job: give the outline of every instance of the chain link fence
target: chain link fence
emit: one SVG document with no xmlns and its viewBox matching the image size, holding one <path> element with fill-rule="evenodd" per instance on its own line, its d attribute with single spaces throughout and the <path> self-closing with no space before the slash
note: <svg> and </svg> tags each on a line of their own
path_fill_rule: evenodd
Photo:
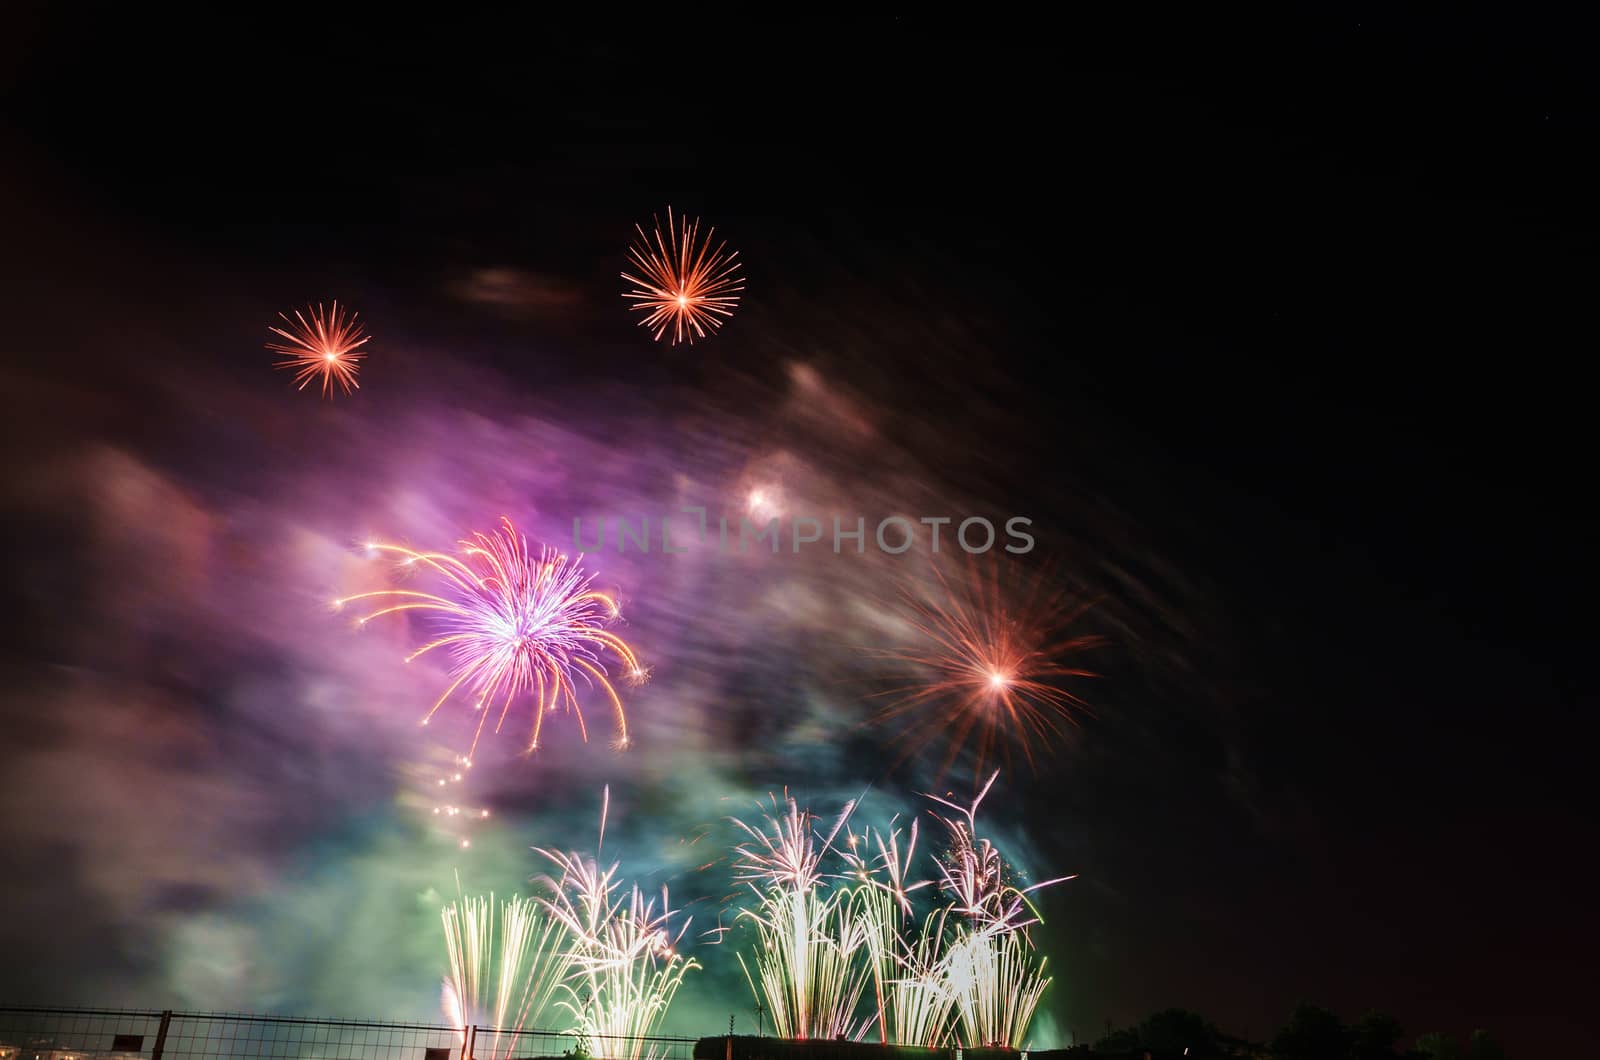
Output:
<svg viewBox="0 0 1600 1060">
<path fill-rule="evenodd" d="M 477 1027 L 461 1029 L 427 1024 L 276 1017 L 231 1013 L 191 1013 L 167 1011 L 0 1006 L 0 1060 L 560 1060 L 565 1057 L 599 1060 L 693 1060 L 695 1039 L 660 1037 L 585 1037 L 571 1033 Z"/>
</svg>

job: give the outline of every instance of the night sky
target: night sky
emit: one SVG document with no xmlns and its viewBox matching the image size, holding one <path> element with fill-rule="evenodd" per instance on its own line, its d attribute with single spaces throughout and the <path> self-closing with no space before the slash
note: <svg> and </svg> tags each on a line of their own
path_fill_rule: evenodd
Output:
<svg viewBox="0 0 1600 1060">
<path fill-rule="evenodd" d="M 456 885 L 510 892 L 541 869 L 528 846 L 589 844 L 608 783 L 620 856 L 712 928 L 721 887 L 686 843 L 731 841 L 726 818 L 787 785 L 819 811 L 867 791 L 873 814 L 923 810 L 937 754 L 890 769 L 865 664 L 906 563 L 893 557 L 597 556 L 654 679 L 626 698 L 637 746 L 619 755 L 555 717 L 552 749 L 525 761 L 509 737 L 481 757 L 472 798 L 495 809 L 464 852 L 427 817 L 427 780 L 449 764 L 442 734 L 416 728 L 444 673 L 402 668 L 403 624 L 355 633 L 326 603 L 371 572 L 357 545 L 373 534 L 440 547 L 507 514 L 545 540 L 567 542 L 573 517 L 728 504 L 771 485 L 806 512 L 1029 515 L 1040 542 L 1025 577 L 1059 579 L 1098 601 L 1084 627 L 1107 638 L 1079 691 L 1094 707 L 1035 771 L 1016 761 L 985 805 L 988 827 L 1029 875 L 1080 874 L 1044 896 L 1048 1034 L 1061 1043 L 1182 1005 L 1245 1037 L 1267 1038 L 1302 998 L 1354 1017 L 1381 1008 L 1415 1033 L 1490 1027 L 1520 1055 L 1588 1039 L 1587 748 L 1579 736 L 1579 634 L 1587 632 L 1592 314 L 1600 231 L 1593 61 L 1571 26 L 1380 18 L 1331 11 L 1273 19 L 992 24 L 906 19 L 627 24 L 296 22 L 266 13 L 224 24 L 35 10 L 0 32 L 4 514 L 0 999 L 435 1019 L 443 957 L 436 908 Z M 723 332 L 690 348 L 651 343 L 619 298 L 631 229 L 670 204 L 714 223 L 746 263 L 745 299 Z M 374 336 L 357 395 L 328 402 L 293 390 L 262 346 L 279 310 L 336 297 L 358 308 Z M 710 1034 L 753 1008 L 731 956 L 705 944 L 668 1029 Z"/>
</svg>

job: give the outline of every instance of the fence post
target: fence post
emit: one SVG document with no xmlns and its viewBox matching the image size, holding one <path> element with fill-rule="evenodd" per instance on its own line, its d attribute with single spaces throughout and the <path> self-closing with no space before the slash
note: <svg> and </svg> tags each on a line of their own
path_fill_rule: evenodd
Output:
<svg viewBox="0 0 1600 1060">
<path fill-rule="evenodd" d="M 162 1060 L 165 1044 L 173 1014 L 172 1010 L 164 1010 L 161 1014 L 155 1041 L 152 1048 L 151 1060 Z"/>
</svg>

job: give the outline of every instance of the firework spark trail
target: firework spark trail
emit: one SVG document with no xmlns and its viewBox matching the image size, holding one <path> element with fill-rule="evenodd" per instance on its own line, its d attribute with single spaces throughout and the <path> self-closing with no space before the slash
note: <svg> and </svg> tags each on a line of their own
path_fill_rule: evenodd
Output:
<svg viewBox="0 0 1600 1060">
<path fill-rule="evenodd" d="M 860 835 L 850 832 L 846 848 L 841 853 L 856 884 L 856 900 L 864 907 L 866 929 L 863 938 L 873 982 L 876 1019 L 881 1041 L 888 1042 L 891 1031 L 897 1032 L 898 1015 L 891 1016 L 897 1002 L 895 985 L 903 964 L 901 936 L 905 919 L 912 912 L 911 893 L 931 884 L 931 879 L 907 884 L 906 873 L 914 857 L 919 825 L 913 818 L 905 851 L 900 848 L 900 832 L 891 820 L 888 836 L 871 829 Z M 878 854 L 870 860 L 857 850 L 863 839 L 876 846 Z"/>
<path fill-rule="evenodd" d="M 756 828 L 736 818 L 732 822 L 754 842 L 742 843 L 735 848 L 735 880 L 742 882 L 798 890 L 810 889 L 822 881 L 821 863 L 854 810 L 855 801 L 848 802 L 819 847 L 816 842 L 814 819 L 809 811 L 800 811 L 794 798 L 786 795 L 787 810 L 781 816 L 767 815 L 766 822 L 771 831 Z M 775 795 L 772 799 L 775 814 L 777 803 Z"/>
<path fill-rule="evenodd" d="M 890 822 L 890 832 L 886 835 L 871 829 L 859 835 L 853 833 L 848 836 L 847 850 L 841 851 L 853 878 L 886 891 L 893 899 L 901 914 L 908 915 L 912 912 L 911 893 L 932 884 L 931 879 L 908 884 L 907 873 L 914 858 L 920 824 L 914 818 L 910 825 L 907 843 L 903 851 L 899 845 L 900 830 L 894 826 L 896 818 Z M 868 839 L 870 847 L 875 845 L 878 852 L 872 860 L 862 856 L 856 849 L 862 838 Z"/>
<path fill-rule="evenodd" d="M 894 1043 L 939 1048 L 946 1044 L 951 1032 L 951 1012 L 956 998 L 948 983 L 948 968 L 941 954 L 948 913 L 948 908 L 928 913 L 918 933 L 910 941 L 898 940 L 899 949 L 895 961 L 897 975 L 889 984 L 889 1008 Z"/>
<path fill-rule="evenodd" d="M 1023 931 L 1040 921 L 1027 896 L 1037 890 L 1076 878 L 1069 876 L 1043 881 L 1020 889 L 1006 881 L 1006 865 L 997 848 L 986 838 L 977 837 L 976 814 L 999 775 L 998 770 L 989 779 L 970 806 L 965 807 L 933 795 L 925 797 L 960 813 L 960 820 L 934 814 L 946 827 L 950 835 L 950 850 L 939 863 L 942 889 L 953 896 L 952 908 L 986 933 L 1007 934 Z"/>
<path fill-rule="evenodd" d="M 530 1023 L 537 1025 L 567 977 L 571 960 L 566 928 L 559 920 L 546 914 L 541 902 L 517 897 L 496 902 L 493 896 L 463 897 L 441 910 L 449 970 L 443 997 L 446 1018 L 454 1027 L 493 1026 L 496 1030 L 492 1041 L 478 1045 L 485 1060 L 507 1060 L 511 1055 L 518 1031 Z M 508 1032 L 502 1050 L 502 1031 Z"/>
<path fill-rule="evenodd" d="M 756 908 L 740 910 L 739 917 L 754 922 L 760 942 L 754 976 L 742 953 L 738 958 L 754 995 L 764 1001 L 777 1035 L 794 1038 L 859 1038 L 871 1023 L 853 1017 L 870 970 L 855 957 L 872 930 L 868 922 L 870 911 L 861 909 L 850 886 L 829 887 L 821 866 L 856 806 L 849 802 L 820 842 L 814 817 L 788 796 L 781 814 L 773 797 L 774 812 L 765 817 L 765 829 L 734 819 L 748 839 L 735 848 L 735 878 L 756 895 Z"/>
<path fill-rule="evenodd" d="M 960 1044 L 966 1048 L 992 1047 L 1018 1049 L 1026 1047 L 1026 1032 L 1045 988 L 1053 980 L 1044 974 L 1046 959 L 1041 957 L 1035 966 L 1032 948 L 1020 934 L 963 930 L 943 961 L 945 982 L 957 1016 Z"/>
<path fill-rule="evenodd" d="M 851 900 L 858 912 L 859 942 L 865 947 L 866 965 L 873 986 L 874 1022 L 881 1042 L 888 1043 L 891 1028 L 890 1009 L 893 982 L 898 971 L 901 922 L 900 910 L 890 888 L 876 885 L 876 881 L 869 876 L 853 888 Z"/>
<path fill-rule="evenodd" d="M 998 566 L 969 569 L 965 581 L 954 586 L 935 565 L 936 591 L 902 589 L 908 622 L 919 643 L 909 650 L 869 651 L 870 656 L 915 668 L 917 681 L 876 693 L 890 702 L 878 713 L 881 721 L 920 714 L 926 707 L 942 710 L 937 724 L 907 728 L 903 757 L 908 757 L 941 735 L 949 736 L 939 775 L 948 771 L 971 738 L 975 744 L 975 771 L 979 775 L 998 750 L 1009 764 L 1012 745 L 1018 746 L 1031 768 L 1035 752 L 1058 740 L 1062 724 L 1075 723 L 1077 713 L 1089 710 L 1084 700 L 1062 686 L 1063 681 L 1097 676 L 1061 660 L 1102 644 L 1102 637 L 1072 631 L 1091 604 L 1070 601 L 1064 593 L 1050 590 L 1043 576 L 1023 586 L 1001 586 Z"/>
<path fill-rule="evenodd" d="M 977 834 L 976 819 L 979 808 L 1000 774 L 995 772 L 968 807 L 932 795 L 926 797 L 959 813 L 959 819 L 935 814 L 950 834 L 950 849 L 940 862 L 941 888 L 951 899 L 944 911 L 967 921 L 957 928 L 941 962 L 943 982 L 957 1016 L 958 1036 L 963 1047 L 1023 1047 L 1025 1033 L 1050 978 L 1044 975 L 1045 959 L 1035 964 L 1027 929 L 1041 921 L 1027 896 L 1033 892 L 1076 877 L 1059 877 L 1020 889 L 1007 881 L 1008 869 L 996 846 Z"/>
<path fill-rule="evenodd" d="M 853 800 L 825 835 L 791 797 L 779 812 L 776 798 L 762 828 L 736 821 L 746 838 L 734 848 L 737 877 L 755 897 L 754 907 L 739 909 L 738 918 L 756 924 L 758 949 L 751 961 L 738 957 L 753 993 L 771 1016 L 775 1034 L 792 1038 L 861 1037 L 876 1024 L 881 1041 L 923 1046 L 1021 1044 L 1049 979 L 1026 931 L 1039 920 L 1027 896 L 1033 892 L 1074 877 L 1063 877 L 1021 888 L 1009 882 L 1010 871 L 994 844 L 977 833 L 977 813 L 998 778 L 997 770 L 967 807 L 929 795 L 952 815 L 933 814 L 948 830 L 949 847 L 939 862 L 937 907 L 914 925 L 913 894 L 937 881 L 910 879 L 919 838 L 916 819 L 904 835 L 892 819 L 887 832 L 848 830 Z M 831 873 L 823 862 L 831 855 L 839 857 L 844 871 Z M 866 1017 L 856 1016 L 864 995 L 869 1001 Z M 842 829 L 846 842 L 834 846 Z"/>
<path fill-rule="evenodd" d="M 290 330 L 272 326 L 268 329 L 286 342 L 269 342 L 266 348 L 284 356 L 274 367 L 295 370 L 294 383 L 302 391 L 313 379 L 320 379 L 322 395 L 331 398 L 336 381 L 347 395 L 360 387 L 356 380 L 360 361 L 367 355 L 360 348 L 370 341 L 357 321 L 359 314 L 352 314 L 348 320 L 344 318 L 338 302 L 333 301 L 331 311 L 325 312 L 321 304 L 307 308 L 305 315 L 296 309 L 293 321 L 285 314 L 278 314 Z"/>
<path fill-rule="evenodd" d="M 482 710 L 467 758 L 469 764 L 495 701 L 501 701 L 494 732 L 499 732 L 515 699 L 526 692 L 535 695 L 529 751 L 538 749 L 544 714 L 564 705 L 576 715 L 583 738 L 589 738 L 577 694 L 576 680 L 603 691 L 614 711 L 618 747 L 628 746 L 627 722 L 620 698 L 600 658 L 607 650 L 620 659 L 629 678 L 642 679 L 645 672 L 628 644 L 604 626 L 620 615 L 613 596 L 591 587 L 592 577 L 547 547 L 535 556 L 509 519 L 503 518 L 500 531 L 460 542 L 461 556 L 417 551 L 399 545 L 372 543 L 368 550 L 403 556 L 403 566 L 422 566 L 444 577 L 450 596 L 405 589 L 390 589 L 358 594 L 334 602 L 336 607 L 362 600 L 385 601 L 389 604 L 358 619 L 361 625 L 385 615 L 419 610 L 439 618 L 440 635 L 407 656 L 407 662 L 438 648 L 448 648 L 454 663 L 452 682 L 423 718 L 424 725 L 463 684 L 476 696 L 475 709 Z"/>
<path fill-rule="evenodd" d="M 726 253 L 726 241 L 711 249 L 715 228 L 709 229 L 703 242 L 699 239 L 699 220 L 682 219 L 681 232 L 668 206 L 668 235 L 664 240 L 658 219 L 654 224 L 653 238 L 637 225 L 638 239 L 628 252 L 629 261 L 640 275 L 620 274 L 635 287 L 622 296 L 635 303 L 631 308 L 648 314 L 638 323 L 651 331 L 656 342 L 671 328 L 673 345 L 706 337 L 730 317 L 743 289 L 737 252 Z"/>
<path fill-rule="evenodd" d="M 738 958 L 754 994 L 763 999 L 777 1036 L 800 1039 L 860 1038 L 870 1026 L 871 1019 L 858 1020 L 854 1015 L 871 970 L 855 957 L 868 929 L 849 889 L 795 891 L 772 888 L 762 894 L 757 908 L 741 910 L 739 915 L 753 921 L 758 931 L 761 952 L 754 958 L 755 976 L 741 953 Z"/>
<path fill-rule="evenodd" d="M 578 854 L 535 849 L 559 870 L 559 876 L 545 878 L 551 896 L 542 902 L 549 915 L 564 926 L 571 941 L 570 957 L 571 973 L 563 986 L 565 997 L 557 1004 L 571 1015 L 579 1028 L 609 1060 L 650 1060 L 656 1049 L 644 1040 L 655 1033 L 688 972 L 699 967 L 699 963 L 678 953 L 676 948 L 689 927 L 687 918 L 674 936 L 670 931 L 672 913 L 666 888 L 662 890 L 659 911 L 653 899 L 646 901 L 636 884 L 623 895 L 623 884 L 617 877 L 617 862 L 602 871 L 595 860 Z M 610 794 L 605 788 L 597 855 L 602 845 Z"/>
</svg>

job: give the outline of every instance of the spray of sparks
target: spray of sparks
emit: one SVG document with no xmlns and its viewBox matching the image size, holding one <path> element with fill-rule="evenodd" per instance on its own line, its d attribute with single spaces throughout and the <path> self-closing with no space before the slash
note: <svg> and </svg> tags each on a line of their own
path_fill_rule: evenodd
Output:
<svg viewBox="0 0 1600 1060">
<path fill-rule="evenodd" d="M 1060 877 L 1019 889 L 1009 881 L 1007 867 L 997 848 L 987 839 L 977 835 L 976 819 L 978 810 L 998 777 L 998 772 L 992 775 L 970 807 L 964 807 L 935 796 L 927 796 L 935 802 L 957 812 L 957 817 L 935 816 L 944 824 L 949 836 L 949 849 L 940 864 L 941 888 L 950 897 L 952 910 L 984 932 L 1002 934 L 1024 931 L 1039 920 L 1029 901 L 1028 894 L 1074 877 Z"/>
<path fill-rule="evenodd" d="M 1031 767 L 1036 753 L 1059 739 L 1062 723 L 1072 722 L 1088 705 L 1063 684 L 1096 675 L 1067 661 L 1074 655 L 1101 644 L 1101 638 L 1076 631 L 1077 621 L 1089 607 L 1050 585 L 1042 578 L 1021 586 L 1002 584 L 998 564 L 987 568 L 971 567 L 963 581 L 952 583 L 936 566 L 930 591 L 906 590 L 907 620 L 914 641 L 908 649 L 871 653 L 912 669 L 917 680 L 879 693 L 889 701 L 879 719 L 907 718 L 905 755 L 909 756 L 941 735 L 948 739 L 940 771 L 942 776 L 970 742 L 975 756 L 975 772 L 981 773 L 998 755 L 1009 763 L 1013 746 L 1019 747 Z M 937 711 L 936 720 L 922 717 L 929 710 Z"/>
<path fill-rule="evenodd" d="M 565 1022 L 560 1032 L 577 1035 L 607 1060 L 654 1060 L 654 1037 L 686 975 L 700 966 L 676 950 L 689 922 L 673 934 L 667 892 L 663 889 L 659 903 L 620 881 L 618 863 L 602 869 L 594 857 L 538 849 L 558 872 L 541 878 L 547 894 L 537 899 L 512 898 L 496 905 L 493 896 L 462 899 L 442 911 L 449 970 L 443 993 L 444 1012 L 452 1027 L 478 1026 L 473 1055 L 500 1060 L 530 1048 L 519 1039 L 525 1029 Z M 600 846 L 603 840 L 610 791 L 606 789 L 602 805 Z"/>
<path fill-rule="evenodd" d="M 515 699 L 531 693 L 533 714 L 529 750 L 537 750 L 545 714 L 564 706 L 576 716 L 584 739 L 589 738 L 578 698 L 579 683 L 601 692 L 612 707 L 619 748 L 628 746 L 627 716 L 601 657 L 608 652 L 619 660 L 628 679 L 643 680 L 645 671 L 629 646 L 606 626 L 620 616 L 615 597 L 591 587 L 592 577 L 547 547 L 536 554 L 507 518 L 499 531 L 460 542 L 460 555 L 416 551 L 401 545 L 373 543 L 368 550 L 400 556 L 403 567 L 424 569 L 444 579 L 446 594 L 396 588 L 358 594 L 335 602 L 336 606 L 367 600 L 382 605 L 359 619 L 360 624 L 394 613 L 420 611 L 437 620 L 437 635 L 405 658 L 407 663 L 435 649 L 447 649 L 454 663 L 452 681 L 422 720 L 425 725 L 458 689 L 469 692 L 480 715 L 466 760 L 469 764 L 491 713 L 497 716 L 494 732 L 500 732 Z"/>
<path fill-rule="evenodd" d="M 868 1026 L 854 1015 L 870 972 L 856 957 L 869 929 L 848 887 L 828 887 L 820 867 L 854 807 L 849 805 L 820 842 L 813 817 L 789 797 L 784 811 L 775 810 L 760 828 L 735 820 L 748 839 L 735 849 L 737 880 L 748 885 L 757 900 L 754 908 L 740 910 L 739 916 L 754 923 L 760 939 L 759 951 L 750 963 L 738 956 L 754 994 L 763 1001 L 777 1036 L 801 1039 L 859 1038 Z"/>
<path fill-rule="evenodd" d="M 646 314 L 640 321 L 656 341 L 670 333 L 672 345 L 706 337 L 731 316 L 743 289 L 737 252 L 728 253 L 724 241 L 713 250 L 714 227 L 701 240 L 698 220 L 683 219 L 676 225 L 669 206 L 665 238 L 657 219 L 649 236 L 637 225 L 638 238 L 628 253 L 631 268 L 638 274 L 624 272 L 621 277 L 634 286 L 622 296 L 634 303 L 631 308 Z"/>
<path fill-rule="evenodd" d="M 544 878 L 552 896 L 543 901 L 548 914 L 565 929 L 569 941 L 569 972 L 562 985 L 565 998 L 558 1003 L 598 1055 L 614 1060 L 653 1060 L 656 1047 L 648 1038 L 656 1034 L 684 977 L 700 965 L 677 950 L 689 923 L 686 919 L 675 934 L 671 929 L 672 913 L 666 888 L 661 891 L 659 906 L 654 898 L 646 899 L 636 884 L 627 888 L 618 876 L 619 863 L 601 869 L 598 860 L 603 843 L 610 788 L 605 789 L 596 857 L 538 849 L 560 872 Z"/>
<path fill-rule="evenodd" d="M 525 1026 L 539 1027 L 570 973 L 572 949 L 565 925 L 536 900 L 517 897 L 496 902 L 493 896 L 464 897 L 441 910 L 449 970 L 443 988 L 443 1008 L 450 1026 L 464 1030 L 469 1026 L 494 1028 L 493 1036 L 480 1036 L 474 1043 L 473 1053 L 484 1060 L 507 1060 L 514 1052 L 518 1034 Z"/>
<path fill-rule="evenodd" d="M 734 850 L 739 879 L 750 888 L 756 903 L 738 914 L 757 926 L 757 947 L 751 961 L 739 958 L 753 992 L 781 1038 L 864 1037 L 875 1028 L 881 1042 L 928 1047 L 1025 1047 L 1028 1029 L 1050 978 L 1026 931 L 1039 920 L 1026 896 L 1069 877 L 1018 888 L 993 844 L 976 834 L 976 812 L 997 777 L 997 772 L 968 808 L 936 798 L 952 815 L 934 814 L 949 834 L 949 848 L 939 863 L 939 879 L 913 882 L 908 877 L 918 842 L 916 821 L 905 831 L 891 824 L 888 834 L 848 829 L 851 804 L 825 835 L 791 798 L 758 826 L 736 822 L 746 839 Z M 938 898 L 936 907 L 917 920 L 913 894 L 932 885 Z"/>
<path fill-rule="evenodd" d="M 283 341 L 269 342 L 266 348 L 283 355 L 274 367 L 294 370 L 293 382 L 300 391 L 314 381 L 320 381 L 322 396 L 331 398 L 336 383 L 347 395 L 360 387 L 356 380 L 360 362 L 366 355 L 362 348 L 369 340 L 358 320 L 359 314 L 351 314 L 347 320 L 335 300 L 327 312 L 320 303 L 303 313 L 296 309 L 293 320 L 286 314 L 279 314 L 288 329 L 272 326 L 269 330 Z"/>
</svg>

